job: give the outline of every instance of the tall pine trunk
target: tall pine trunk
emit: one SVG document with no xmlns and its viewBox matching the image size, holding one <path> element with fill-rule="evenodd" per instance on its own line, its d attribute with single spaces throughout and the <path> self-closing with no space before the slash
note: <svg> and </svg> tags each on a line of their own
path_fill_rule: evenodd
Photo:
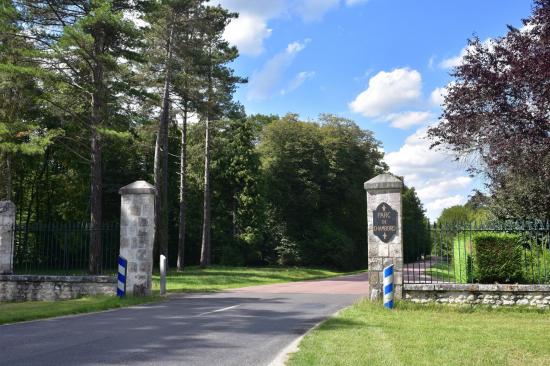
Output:
<svg viewBox="0 0 550 366">
<path fill-rule="evenodd" d="M 101 139 L 98 130 L 97 122 L 92 126 L 91 149 L 91 194 L 90 209 L 91 215 L 90 220 L 90 247 L 89 270 L 90 274 L 99 274 L 101 271 L 101 252 L 102 246 L 101 237 L 102 215 L 102 154 Z M 95 106 L 92 115 L 97 116 L 97 103 L 93 102 Z M 95 101 L 98 98 L 91 98 Z"/>
<path fill-rule="evenodd" d="M 210 174 L 210 122 L 212 111 L 212 94 L 213 90 L 212 79 L 212 65 L 211 52 L 210 54 L 209 60 L 210 64 L 208 78 L 208 89 L 205 131 L 204 171 L 204 185 L 203 208 L 203 221 L 202 234 L 201 251 L 200 266 L 203 268 L 210 265 L 211 261 L 211 242 L 210 238 L 211 234 L 211 197 Z"/>
<path fill-rule="evenodd" d="M 184 112 L 181 134 L 180 161 L 180 187 L 179 220 L 178 246 L 177 271 L 183 271 L 184 267 L 184 256 L 185 246 L 186 224 L 187 198 L 187 122 L 188 112 L 186 105 Z"/>
<path fill-rule="evenodd" d="M 103 43 L 104 35 L 101 30 L 95 34 L 94 45 L 94 58 L 95 66 L 93 70 L 93 84 L 94 88 L 92 93 L 91 108 L 91 167 L 90 230 L 89 274 L 101 274 L 102 260 L 101 254 L 102 250 L 101 230 L 102 222 L 102 154 L 101 137 L 98 130 L 102 122 L 104 105 L 103 98 L 103 72 L 102 61 L 99 60 L 103 51 Z"/>
<path fill-rule="evenodd" d="M 160 254 L 165 255 L 168 259 L 168 127 L 170 107 L 170 91 L 172 71 L 171 63 L 172 59 L 172 50 L 173 22 L 170 22 L 168 33 L 165 78 L 163 95 L 161 112 L 155 148 L 154 177 L 156 190 L 155 201 L 155 245 L 158 249 Z"/>
<path fill-rule="evenodd" d="M 203 219 L 202 236 L 201 251 L 200 266 L 203 268 L 210 265 L 211 258 L 210 237 L 210 222 L 211 218 L 210 205 L 210 148 L 210 124 L 209 117 L 206 118 L 205 139 L 205 147 L 204 170 L 204 186 L 203 209 Z"/>
</svg>

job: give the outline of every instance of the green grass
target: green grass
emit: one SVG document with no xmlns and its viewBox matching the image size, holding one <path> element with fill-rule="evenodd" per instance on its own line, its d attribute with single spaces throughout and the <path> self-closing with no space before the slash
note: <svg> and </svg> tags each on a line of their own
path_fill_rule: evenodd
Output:
<svg viewBox="0 0 550 366">
<path fill-rule="evenodd" d="M 170 292 L 208 292 L 226 289 L 258 285 L 288 282 L 318 279 L 342 275 L 348 273 L 322 269 L 293 267 L 241 267 L 213 266 L 206 269 L 201 269 L 198 267 L 188 267 L 182 272 L 170 271 L 167 275 L 167 290 Z M 153 288 L 158 289 L 160 280 L 157 272 L 153 277 Z"/>
<path fill-rule="evenodd" d="M 456 280 L 454 267 L 452 263 L 448 264 L 449 263 L 438 263 L 431 266 L 430 268 L 426 269 L 426 274 L 431 275 L 432 279 L 437 280 L 449 282 L 457 282 Z"/>
<path fill-rule="evenodd" d="M 65 315 L 78 314 L 130 306 L 149 302 L 158 301 L 161 299 L 155 296 L 138 298 L 130 297 L 122 299 L 112 296 L 96 296 L 92 297 L 85 297 L 73 300 L 53 301 L 21 302 L 12 302 L 0 303 L 0 324 L 12 323 L 16 322 L 47 318 Z"/>
<path fill-rule="evenodd" d="M 550 333 L 550 311 L 531 310 L 523 308 L 493 309 L 482 307 L 463 307 L 439 305 L 419 305 L 408 303 L 398 303 L 397 308 L 391 311 L 383 308 L 381 304 L 363 301 L 347 309 L 324 323 L 305 337 L 299 347 L 299 351 L 290 357 L 288 366 L 319 365 L 393 365 L 550 365 L 550 347 L 546 335 Z"/>
</svg>

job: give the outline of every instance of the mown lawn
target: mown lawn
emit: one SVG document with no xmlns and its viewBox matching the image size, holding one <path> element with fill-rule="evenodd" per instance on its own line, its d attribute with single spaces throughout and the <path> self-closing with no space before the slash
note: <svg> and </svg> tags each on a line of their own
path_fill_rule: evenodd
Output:
<svg viewBox="0 0 550 366">
<path fill-rule="evenodd" d="M 455 276 L 455 272 L 454 267 L 452 263 L 438 263 L 431 266 L 430 268 L 426 269 L 426 274 L 431 276 L 435 280 L 450 282 L 458 282 Z"/>
<path fill-rule="evenodd" d="M 112 296 L 95 296 L 93 297 L 84 297 L 79 299 L 58 301 L 22 302 L 14 302 L 0 303 L 0 324 L 12 323 L 16 322 L 55 317 L 58 316 L 85 313 L 110 309 L 130 306 L 148 302 L 159 301 L 160 297 L 156 296 L 137 298 L 130 297 L 122 299 Z"/>
<path fill-rule="evenodd" d="M 398 303 L 397 308 L 391 311 L 384 309 L 381 305 L 363 301 L 328 320 L 304 338 L 297 353 L 291 355 L 288 366 L 319 365 L 500 365 L 550 365 L 550 344 L 547 336 L 550 332 L 550 311 L 541 311 L 518 308 L 510 309 L 498 309 L 466 307 L 457 307 L 441 305 L 419 305 L 408 303 Z"/>
<path fill-rule="evenodd" d="M 348 273 L 323 269 L 292 267 L 241 267 L 213 266 L 206 269 L 201 269 L 198 267 L 188 267 L 182 272 L 170 271 L 167 275 L 167 290 L 170 292 L 207 292 L 240 287 L 307 280 L 318 279 L 342 275 Z M 160 279 L 158 273 L 153 276 L 153 288 L 158 290 Z"/>
<path fill-rule="evenodd" d="M 340 275 L 345 273 L 321 269 L 296 268 L 264 267 L 256 268 L 213 266 L 207 269 L 201 269 L 197 267 L 190 267 L 180 273 L 172 271 L 167 275 L 167 289 L 171 292 L 205 292 L 256 285 L 315 279 L 330 277 Z M 10 323 L 28 320 L 47 318 L 64 315 L 84 313 L 134 305 L 154 301 L 160 301 L 159 293 L 159 276 L 155 275 L 153 281 L 153 290 L 154 296 L 146 298 L 127 298 L 121 299 L 103 296 L 53 302 L 30 302 L 18 303 L 12 302 L 0 303 L 0 324 Z"/>
</svg>

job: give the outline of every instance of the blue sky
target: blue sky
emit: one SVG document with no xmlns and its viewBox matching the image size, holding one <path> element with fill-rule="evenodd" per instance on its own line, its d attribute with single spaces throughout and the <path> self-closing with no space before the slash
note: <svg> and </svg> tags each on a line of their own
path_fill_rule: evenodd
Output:
<svg viewBox="0 0 550 366">
<path fill-rule="evenodd" d="M 382 143 L 391 172 L 404 176 L 406 184 L 415 187 L 431 219 L 436 218 L 444 207 L 465 203 L 473 188 L 482 188 L 481 179 L 468 177 L 463 163 L 456 163 L 451 156 L 428 149 L 429 142 L 423 138 L 426 126 L 435 123 L 441 111 L 439 105 L 444 88 L 452 79 L 448 72 L 459 62 L 468 38 L 475 34 L 482 40 L 505 35 L 507 23 L 521 28 L 521 19 L 529 16 L 532 4 L 529 0 L 246 0 L 215 0 L 227 8 L 240 13 L 240 17 L 229 25 L 225 35 L 226 39 L 238 47 L 241 55 L 233 65 L 238 74 L 249 78 L 249 83 L 239 88 L 236 97 L 246 107 L 247 113 L 284 114 L 288 112 L 299 113 L 302 119 L 314 119 L 321 113 L 331 113 L 353 119 L 363 128 L 372 130 Z"/>
</svg>

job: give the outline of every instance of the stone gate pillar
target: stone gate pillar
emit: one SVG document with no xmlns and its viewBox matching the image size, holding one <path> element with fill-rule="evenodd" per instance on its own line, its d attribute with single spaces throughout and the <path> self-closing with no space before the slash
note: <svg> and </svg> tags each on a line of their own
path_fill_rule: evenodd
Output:
<svg viewBox="0 0 550 366">
<path fill-rule="evenodd" d="M 16 207 L 14 203 L 10 201 L 0 201 L 0 274 L 9 274 L 13 273 L 14 239 L 13 227 L 15 223 Z"/>
<path fill-rule="evenodd" d="M 120 189 L 121 199 L 120 244 L 120 255 L 127 260 L 126 291 L 128 295 L 142 296 L 151 294 L 152 282 L 153 256 L 153 248 L 155 228 L 155 206 L 154 202 L 155 192 L 155 187 L 144 181 L 137 181 Z"/>
<path fill-rule="evenodd" d="M 368 265 L 370 298 L 374 301 L 382 297 L 383 267 L 393 263 L 394 267 L 394 295 L 396 299 L 402 299 L 403 269 L 402 212 L 402 201 L 401 197 L 403 185 L 402 180 L 391 174 L 381 174 L 363 184 L 367 194 L 368 230 Z"/>
</svg>

